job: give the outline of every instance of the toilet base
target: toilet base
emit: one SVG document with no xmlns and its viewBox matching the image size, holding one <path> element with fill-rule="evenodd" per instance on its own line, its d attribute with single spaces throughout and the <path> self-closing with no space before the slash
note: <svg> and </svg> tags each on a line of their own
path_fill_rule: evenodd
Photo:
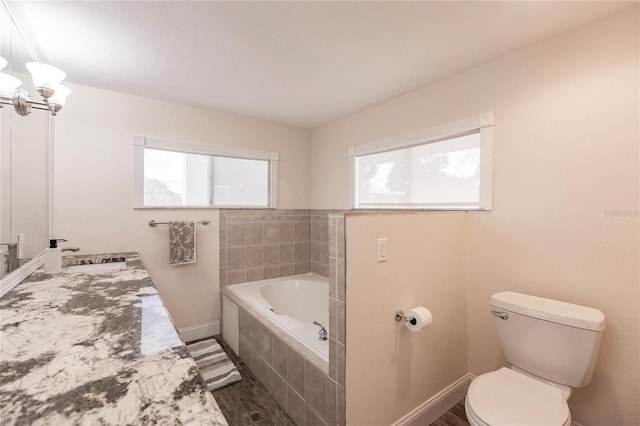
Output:
<svg viewBox="0 0 640 426">
<path fill-rule="evenodd" d="M 498 370 L 480 375 L 470 384 L 465 402 L 466 416 L 471 426 L 490 426 L 512 424 L 535 426 L 543 425 L 552 426 L 571 426 L 571 415 L 565 398 L 560 389 L 513 370 L 504 367 Z"/>
<path fill-rule="evenodd" d="M 487 424 L 478 418 L 473 411 L 469 404 L 468 397 L 465 400 L 465 413 L 467 420 L 471 426 L 492 426 Z M 572 424 L 570 415 L 566 422 L 562 426 L 571 426 Z"/>
<path fill-rule="evenodd" d="M 469 404 L 469 402 L 468 398 L 465 398 L 465 413 L 468 423 L 469 421 L 470 426 L 487 426 L 487 425 L 475 416 L 475 414 L 471 408 Z"/>
</svg>

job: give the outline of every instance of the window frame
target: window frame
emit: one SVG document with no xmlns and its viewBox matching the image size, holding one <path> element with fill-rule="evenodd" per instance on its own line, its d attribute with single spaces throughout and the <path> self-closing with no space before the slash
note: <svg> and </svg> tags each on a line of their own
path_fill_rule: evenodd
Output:
<svg viewBox="0 0 640 426">
<path fill-rule="evenodd" d="M 349 162 L 349 195 L 352 210 L 446 210 L 469 211 L 481 211 L 492 210 L 493 192 L 493 184 L 492 179 L 494 114 L 492 110 L 473 117 L 407 134 L 348 148 Z M 362 156 L 387 152 L 440 142 L 477 132 L 480 134 L 480 174 L 479 205 L 436 205 L 422 206 L 418 205 L 412 206 L 387 204 L 389 205 L 358 205 L 357 194 L 357 157 Z"/>
<path fill-rule="evenodd" d="M 277 208 L 277 197 L 278 153 L 216 146 L 186 142 L 166 140 L 139 135 L 135 135 L 133 143 L 134 153 L 134 163 L 132 203 L 134 209 L 201 209 L 268 208 Z M 188 154 L 193 154 L 251 160 L 257 160 L 268 161 L 269 165 L 268 200 L 268 206 L 244 205 L 218 205 L 214 204 L 199 206 L 149 206 L 144 204 L 144 149 L 153 149 Z"/>
</svg>

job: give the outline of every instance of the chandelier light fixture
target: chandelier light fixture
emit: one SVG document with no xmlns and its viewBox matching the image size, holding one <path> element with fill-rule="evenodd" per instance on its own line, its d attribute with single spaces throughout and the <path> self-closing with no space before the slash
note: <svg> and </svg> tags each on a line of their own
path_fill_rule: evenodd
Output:
<svg viewBox="0 0 640 426">
<path fill-rule="evenodd" d="M 29 93 L 21 87 L 22 82 L 17 78 L 3 72 L 2 69 L 7 65 L 7 61 L 0 56 L 0 108 L 3 105 L 12 105 L 17 113 L 22 116 L 30 115 L 31 109 L 48 110 L 55 116 L 62 108 L 65 104 L 67 96 L 72 92 L 68 87 L 61 85 L 62 80 L 67 76 L 65 72 L 53 66 L 38 62 L 30 62 L 26 63 L 27 69 L 31 74 L 35 88 L 44 101 L 37 101 L 31 100 Z"/>
</svg>

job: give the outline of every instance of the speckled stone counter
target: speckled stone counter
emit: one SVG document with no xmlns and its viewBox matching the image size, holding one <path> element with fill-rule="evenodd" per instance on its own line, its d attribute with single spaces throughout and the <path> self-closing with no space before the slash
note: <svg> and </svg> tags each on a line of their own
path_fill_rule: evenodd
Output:
<svg viewBox="0 0 640 426">
<path fill-rule="evenodd" d="M 195 363 L 180 340 L 154 286 L 136 253 L 115 253 L 101 257 L 126 257 L 126 269 L 99 272 L 46 275 L 40 269 L 0 299 L 0 420 L 1 424 L 48 425 L 130 425 L 162 424 L 223 425 L 227 424 L 213 397 L 201 383 Z M 97 256 L 73 256 L 64 258 L 66 262 L 80 263 Z"/>
</svg>

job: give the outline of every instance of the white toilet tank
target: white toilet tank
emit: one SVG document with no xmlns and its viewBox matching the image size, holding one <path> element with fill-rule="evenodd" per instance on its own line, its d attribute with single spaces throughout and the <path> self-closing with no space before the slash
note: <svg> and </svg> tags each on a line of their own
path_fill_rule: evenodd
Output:
<svg viewBox="0 0 640 426">
<path fill-rule="evenodd" d="M 600 310 L 559 301 L 512 292 L 500 292 L 491 297 L 492 312 L 496 317 L 496 325 L 500 341 L 507 360 L 516 367 L 550 381 L 576 388 L 588 385 L 591 381 L 601 339 L 601 334 L 605 327 L 605 316 Z M 507 319 L 501 319 L 500 313 L 507 313 Z"/>
</svg>

